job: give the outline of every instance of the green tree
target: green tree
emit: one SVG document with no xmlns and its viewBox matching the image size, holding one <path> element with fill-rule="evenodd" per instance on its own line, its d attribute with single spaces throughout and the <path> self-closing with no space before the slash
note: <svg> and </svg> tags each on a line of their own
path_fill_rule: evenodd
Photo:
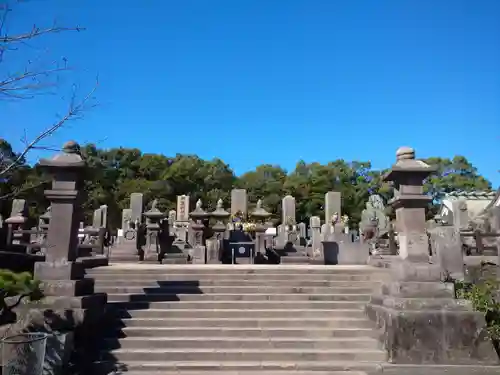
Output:
<svg viewBox="0 0 500 375">
<path fill-rule="evenodd" d="M 268 211 L 277 219 L 281 213 L 281 201 L 283 197 L 283 186 L 287 178 L 287 174 L 285 170 L 278 166 L 268 164 L 264 164 L 256 167 L 255 171 L 250 171 L 240 176 L 236 182 L 236 187 L 247 189 L 248 198 L 251 210 L 259 199 L 263 199 L 263 204 Z"/>
<path fill-rule="evenodd" d="M 441 200 L 445 194 L 454 191 L 491 191 L 491 183 L 478 173 L 477 168 L 472 165 L 464 156 L 455 156 L 453 159 L 434 157 L 423 160 L 428 164 L 437 167 L 437 172 L 430 176 L 425 183 L 425 191 L 432 197 L 435 202 Z"/>
</svg>

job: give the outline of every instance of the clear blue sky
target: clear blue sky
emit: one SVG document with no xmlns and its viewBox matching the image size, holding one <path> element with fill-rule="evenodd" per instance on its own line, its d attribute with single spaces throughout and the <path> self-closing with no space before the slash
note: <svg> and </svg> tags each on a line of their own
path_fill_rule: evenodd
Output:
<svg viewBox="0 0 500 375">
<path fill-rule="evenodd" d="M 46 56 L 65 57 L 76 68 L 62 83 L 78 82 L 82 94 L 93 84 L 94 76 L 99 75 L 98 106 L 87 113 L 85 118 L 53 136 L 49 144 L 58 145 L 69 139 L 98 142 L 100 147 L 137 147 L 144 151 L 173 155 L 177 153 L 195 153 L 204 158 L 220 157 L 240 174 L 262 163 L 273 163 L 292 169 L 298 160 L 325 162 L 339 158 L 350 160 L 369 160 L 378 168 L 388 167 L 394 160 L 395 150 L 402 145 L 416 147 L 418 157 L 466 155 L 495 186 L 500 184 L 500 69 L 500 1 L 496 0 L 118 0 L 32 0 L 11 14 L 14 30 L 24 25 L 50 23 L 55 16 L 61 25 L 81 25 L 88 28 L 86 32 L 61 34 L 41 40 L 37 45 L 47 47 Z M 21 148 L 17 140 L 25 127 L 31 136 L 65 110 L 68 90 L 61 86 L 61 95 L 38 98 L 30 102 L 0 103 L 0 134 Z M 11 54 L 10 66 L 21 61 L 23 52 Z"/>
</svg>

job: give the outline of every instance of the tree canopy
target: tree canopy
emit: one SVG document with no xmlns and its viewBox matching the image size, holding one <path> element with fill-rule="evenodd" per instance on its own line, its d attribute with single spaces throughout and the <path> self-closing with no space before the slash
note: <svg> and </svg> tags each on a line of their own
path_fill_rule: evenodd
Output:
<svg viewBox="0 0 500 375">
<path fill-rule="evenodd" d="M 121 210 L 128 207 L 130 194 L 136 192 L 144 193 L 145 203 L 157 199 L 159 208 L 163 210 L 176 209 L 176 195 L 186 194 L 191 196 L 193 209 L 195 200 L 201 199 L 206 210 L 213 210 L 218 199 L 223 199 L 228 208 L 231 188 L 243 188 L 247 190 L 250 208 L 261 198 L 264 205 L 276 218 L 280 218 L 281 199 L 289 193 L 296 198 L 298 221 L 305 221 L 314 215 L 323 216 L 324 195 L 328 191 L 338 191 L 342 193 L 343 213 L 348 214 L 354 224 L 360 221 L 361 213 L 370 194 L 378 193 L 387 201 L 391 196 L 391 187 L 382 181 L 383 171 L 372 169 L 370 161 L 353 161 L 337 160 L 324 164 L 299 161 L 291 172 L 276 165 L 264 164 L 237 177 L 227 163 L 219 159 L 204 160 L 195 155 L 176 155 L 171 157 L 159 154 L 142 153 L 139 149 L 123 148 L 101 149 L 89 143 L 81 148 L 82 155 L 88 164 L 88 172 L 85 180 L 84 209 L 89 220 L 93 210 L 101 205 L 108 205 L 109 219 L 112 227 L 119 227 L 121 223 Z M 437 157 L 427 158 L 425 162 L 438 166 L 438 172 L 426 181 L 425 190 L 437 204 L 446 192 L 457 191 L 491 190 L 491 185 L 464 156 L 456 156 L 452 159 Z M 4 215 L 8 215 L 6 202 L 14 197 L 27 199 L 30 203 L 32 213 L 40 214 L 49 206 L 42 193 L 49 178 L 35 165 L 30 167 L 23 158 L 20 163 L 0 180 L 0 204 Z M 8 142 L 0 139 L 0 166 L 7 163 L 17 156 Z"/>
</svg>

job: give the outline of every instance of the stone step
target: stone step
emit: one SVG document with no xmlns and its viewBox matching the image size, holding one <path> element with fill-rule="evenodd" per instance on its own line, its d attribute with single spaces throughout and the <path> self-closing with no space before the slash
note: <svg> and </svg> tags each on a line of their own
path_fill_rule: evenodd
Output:
<svg viewBox="0 0 500 375">
<path fill-rule="evenodd" d="M 216 286 L 220 287 L 251 286 L 268 287 L 278 285 L 283 285 L 295 287 L 335 287 L 352 287 L 373 288 L 373 281 L 355 281 L 351 280 L 341 281 L 309 280 L 273 280 L 263 279 L 243 280 L 239 279 L 231 280 L 221 280 L 216 278 L 209 280 L 169 280 L 165 281 L 159 280 L 126 280 L 104 279 L 97 278 L 94 285 L 101 287 L 144 287 L 154 288 L 163 287 L 177 287 Z"/>
<path fill-rule="evenodd" d="M 154 371 L 152 372 L 148 370 L 142 371 L 138 370 L 138 371 L 115 372 L 116 375 L 124 374 L 129 375 L 146 375 L 144 374 L 153 375 L 207 375 L 207 371 L 171 370 L 173 371 Z M 278 370 L 262 371 L 258 370 L 230 371 L 217 371 L 217 375 L 287 375 L 291 373 L 290 370 L 284 370 L 282 371 Z M 295 375 L 367 375 L 367 373 L 361 371 L 340 370 L 336 371 L 291 371 Z"/>
<path fill-rule="evenodd" d="M 368 319 L 364 318 L 293 318 L 257 318 L 253 317 L 243 318 L 191 318 L 171 318 L 167 319 L 159 318 L 138 318 L 122 319 L 121 324 L 126 327 L 216 327 L 265 328 L 299 327 L 303 328 L 322 328 L 326 329 L 339 328 L 371 328 L 372 324 Z"/>
<path fill-rule="evenodd" d="M 254 338 L 351 338 L 358 337 L 362 338 L 375 337 L 376 333 L 372 328 L 348 328 L 344 327 L 327 329 L 314 327 L 284 327 L 280 328 L 272 327 L 250 327 L 246 328 L 236 327 L 151 327 L 144 326 L 140 327 L 125 327 L 121 328 L 121 336 L 126 337 L 136 337 L 140 338 L 149 337 L 197 337 L 201 336 L 214 338 L 219 337 L 229 338 L 233 337 Z"/>
<path fill-rule="evenodd" d="M 322 310 L 318 309 L 305 309 L 301 310 L 297 309 L 280 310 L 276 309 L 272 310 L 259 310 L 255 309 L 251 310 L 227 309 L 169 309 L 149 309 L 145 310 L 122 310 L 116 314 L 121 318 L 150 318 L 159 319 L 182 318 L 247 318 L 251 319 L 264 318 L 297 318 L 301 317 L 306 318 L 340 318 L 344 317 L 357 318 L 361 319 L 366 317 L 364 310 L 334 309 L 326 309 Z"/>
<path fill-rule="evenodd" d="M 97 369 L 106 369 L 106 372 L 93 371 L 96 375 L 107 374 L 109 370 L 114 370 L 113 374 L 142 375 L 163 375 L 167 374 L 200 375 L 216 374 L 227 375 L 286 375 L 290 374 L 299 375 L 366 375 L 365 371 L 375 372 L 378 362 L 354 362 L 338 361 L 334 362 L 328 361 L 258 361 L 219 362 L 199 361 L 180 362 L 172 361 L 146 362 L 142 361 L 129 361 L 126 363 L 117 363 L 113 361 L 107 362 L 104 361 L 96 365 Z"/>
<path fill-rule="evenodd" d="M 94 289 L 96 293 L 122 294 L 120 293 L 135 294 L 214 294 L 232 293 L 239 294 L 253 294 L 257 293 L 274 294 L 370 294 L 374 291 L 372 287 L 360 287 L 356 286 L 344 287 L 299 287 L 283 285 L 269 286 L 181 286 L 165 287 L 161 286 L 149 288 L 147 287 L 126 287 L 104 286 L 97 284 Z"/>
<path fill-rule="evenodd" d="M 309 309 L 313 310 L 318 309 L 351 309 L 356 310 L 365 308 L 367 302 L 361 301 L 311 301 L 307 300 L 291 301 L 213 301 L 208 300 L 204 301 L 182 301 L 160 302 L 118 302 L 108 304 L 109 308 L 117 309 L 134 310 L 157 309 L 157 310 L 168 309 L 218 309 L 257 310 L 290 309 Z"/>
<path fill-rule="evenodd" d="M 375 339 L 367 338 L 337 338 L 321 339 L 299 338 L 239 338 L 221 337 L 217 338 L 207 337 L 193 337 L 189 338 L 181 337 L 151 337 L 145 338 L 133 337 L 129 338 L 116 339 L 112 338 L 106 340 L 105 345 L 106 349 L 147 349 L 151 348 L 158 349 L 184 349 L 188 350 L 195 349 L 210 349 L 219 351 L 229 349 L 252 349 L 257 350 L 280 349 L 303 349 L 310 350 L 315 349 L 319 350 L 342 349 L 357 349 L 361 350 L 368 349 L 378 350 L 378 343 Z"/>
<path fill-rule="evenodd" d="M 345 294 L 335 294 L 331 293 L 325 294 L 309 294 L 301 293 L 279 294 L 265 294 L 261 293 L 247 294 L 218 293 L 208 294 L 162 294 L 158 293 L 150 294 L 141 294 L 115 293 L 108 293 L 108 302 L 150 302 L 173 301 L 365 301 L 369 301 L 371 294 Z"/>
<path fill-rule="evenodd" d="M 255 349 L 238 349 L 238 348 L 219 350 L 213 349 L 176 349 L 168 348 L 164 349 L 152 348 L 145 349 L 118 349 L 103 353 L 103 360 L 116 360 L 120 362 L 138 361 L 147 362 L 158 362 L 167 359 L 170 361 L 214 361 L 218 362 L 229 361 L 334 361 L 383 361 L 385 358 L 385 353 L 380 350 L 358 349 L 332 349 L 328 350 L 304 349 L 267 349 L 263 350 Z"/>
<path fill-rule="evenodd" d="M 242 276 L 247 275 L 266 275 L 291 274 L 308 276 L 311 275 L 327 275 L 331 274 L 346 275 L 372 274 L 385 273 L 384 269 L 368 266 L 327 266 L 305 265 L 245 265 L 160 265 L 156 266 L 144 265 L 112 265 L 108 267 L 103 267 L 90 270 L 90 274 L 120 274 L 124 275 L 145 273 L 150 274 L 167 274 L 171 275 L 178 274 L 205 275 L 238 275 Z"/>
<path fill-rule="evenodd" d="M 87 271 L 89 277 L 93 277 L 100 282 L 109 281 L 127 282 L 129 280 L 132 282 L 168 282 L 190 282 L 219 282 L 228 283 L 238 281 L 250 281 L 258 283 L 273 284 L 277 284 L 285 282 L 329 282 L 342 281 L 346 282 L 357 281 L 370 281 L 375 277 L 370 274 L 338 274 L 334 273 L 328 274 L 312 274 L 308 275 L 298 274 L 268 274 L 263 277 L 258 274 L 205 274 L 199 275 L 188 273 L 183 274 L 151 273 L 146 272 L 142 273 L 133 270 L 128 273 L 107 273 L 93 272 L 94 270 Z"/>
<path fill-rule="evenodd" d="M 311 260 L 309 257 L 305 256 L 298 256 L 295 255 L 291 256 L 285 256 L 281 257 L 281 263 L 286 264 L 309 264 Z"/>
</svg>

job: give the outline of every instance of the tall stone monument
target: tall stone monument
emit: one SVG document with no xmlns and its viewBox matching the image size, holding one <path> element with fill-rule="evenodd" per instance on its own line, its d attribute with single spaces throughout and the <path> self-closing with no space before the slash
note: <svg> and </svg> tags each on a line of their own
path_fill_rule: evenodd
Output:
<svg viewBox="0 0 500 375">
<path fill-rule="evenodd" d="M 342 215 L 341 210 L 341 192 L 330 191 L 325 194 L 325 205 L 324 209 L 325 215 L 325 223 L 331 223 L 332 218 L 336 213 L 339 217 Z"/>
<path fill-rule="evenodd" d="M 242 214 L 244 220 L 247 216 L 248 211 L 247 204 L 248 200 L 247 199 L 247 191 L 244 189 L 233 189 L 231 192 L 231 202 L 230 215 L 237 215 L 238 213 Z"/>
<path fill-rule="evenodd" d="M 130 197 L 130 201 L 131 217 L 132 222 L 137 223 L 135 222 L 141 223 L 142 221 L 143 207 L 144 209 L 143 194 L 141 193 L 132 193 Z"/>
<path fill-rule="evenodd" d="M 490 341 L 485 339 L 485 321 L 482 313 L 475 312 L 469 304 L 455 299 L 453 289 L 440 281 L 440 266 L 429 263 L 425 213 L 430 198 L 423 193 L 423 182 L 435 169 L 415 157 L 414 149 L 407 147 L 403 147 L 397 150 L 397 161 L 383 179 L 393 181 L 395 190 L 394 199 L 390 202 L 396 211 L 396 216 L 400 248 L 399 257 L 389 264 L 391 279 L 383 284 L 378 294 L 374 295 L 367 307 L 367 313 L 377 324 L 380 331 L 380 338 L 390 363 L 403 364 L 420 364 L 424 363 L 465 365 L 463 364 L 496 363 L 498 358 Z"/>
</svg>

